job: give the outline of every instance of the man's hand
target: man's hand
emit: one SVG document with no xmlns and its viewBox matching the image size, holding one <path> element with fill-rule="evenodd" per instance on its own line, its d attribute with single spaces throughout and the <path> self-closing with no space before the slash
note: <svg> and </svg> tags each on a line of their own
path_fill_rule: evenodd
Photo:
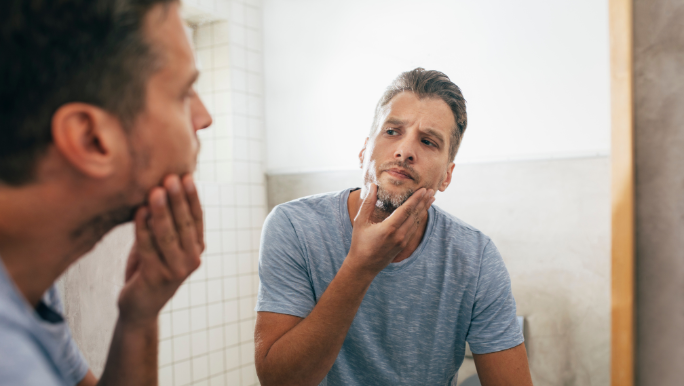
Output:
<svg viewBox="0 0 684 386">
<path fill-rule="evenodd" d="M 364 200 L 354 221 L 350 251 L 345 263 L 352 264 L 357 268 L 375 276 L 394 260 L 400 252 L 407 247 L 415 235 L 420 225 L 426 221 L 427 215 L 427 210 L 434 201 L 435 190 L 422 188 L 417 191 L 402 205 L 398 208 L 386 219 L 380 223 L 372 223 L 371 217 L 375 209 L 377 198 L 377 188 L 376 184 L 371 184 L 368 194 Z"/>
<path fill-rule="evenodd" d="M 182 180 L 176 175 L 169 175 L 165 179 L 162 187 L 153 188 L 149 195 L 149 206 L 142 206 L 135 215 L 136 239 L 127 264 L 124 287 L 119 297 L 120 321 L 127 324 L 135 325 L 155 323 L 160 311 L 182 283 L 200 265 L 200 255 L 204 249 L 203 215 L 195 185 L 190 175 L 184 176 Z"/>
</svg>

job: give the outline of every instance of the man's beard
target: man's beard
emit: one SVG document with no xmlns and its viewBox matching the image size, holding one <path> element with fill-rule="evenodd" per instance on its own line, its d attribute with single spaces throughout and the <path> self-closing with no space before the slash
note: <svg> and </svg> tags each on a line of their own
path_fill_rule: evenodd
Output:
<svg viewBox="0 0 684 386">
<path fill-rule="evenodd" d="M 415 190 L 409 189 L 399 193 L 391 193 L 378 184 L 377 189 L 377 198 L 376 207 L 381 210 L 387 213 L 392 213 L 399 207 L 403 204 L 411 197 Z"/>
</svg>

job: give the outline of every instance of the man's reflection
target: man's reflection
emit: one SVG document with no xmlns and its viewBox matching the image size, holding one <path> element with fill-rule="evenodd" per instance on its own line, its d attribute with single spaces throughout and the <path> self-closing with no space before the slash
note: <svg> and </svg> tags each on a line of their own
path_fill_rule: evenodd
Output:
<svg viewBox="0 0 684 386">
<path fill-rule="evenodd" d="M 523 337 L 519 326 L 508 274 L 498 251 L 486 235 L 433 205 L 435 191 L 444 191 L 451 182 L 455 156 L 467 125 L 465 101 L 459 88 L 443 73 L 420 68 L 400 74 L 378 102 L 372 130 L 359 156 L 364 174 L 364 187 L 308 197 L 277 206 L 268 217 L 263 232 L 259 270 L 261 281 L 257 306 L 256 345 L 256 365 L 261 384 L 334 385 L 440 385 L 456 383 L 456 374 L 464 358 L 466 340 L 471 346 L 483 385 L 531 385 Z"/>
</svg>

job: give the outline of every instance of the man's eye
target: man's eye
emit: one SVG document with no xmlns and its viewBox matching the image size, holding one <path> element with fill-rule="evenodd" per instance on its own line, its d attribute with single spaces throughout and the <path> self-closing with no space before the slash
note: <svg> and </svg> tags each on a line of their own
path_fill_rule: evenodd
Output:
<svg viewBox="0 0 684 386">
<path fill-rule="evenodd" d="M 425 140 L 422 140 L 423 143 L 429 146 L 435 146 L 431 141 L 427 140 L 423 139 Z"/>
<path fill-rule="evenodd" d="M 388 129 L 387 128 L 386 133 L 390 135 L 395 135 L 397 134 L 396 130 L 392 129 Z"/>
</svg>

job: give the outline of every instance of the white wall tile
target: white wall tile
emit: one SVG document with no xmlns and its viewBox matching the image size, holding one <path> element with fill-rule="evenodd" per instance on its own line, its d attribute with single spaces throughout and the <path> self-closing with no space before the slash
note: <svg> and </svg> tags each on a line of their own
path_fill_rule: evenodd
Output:
<svg viewBox="0 0 684 386">
<path fill-rule="evenodd" d="M 261 74 L 249 73 L 247 81 L 247 91 L 252 94 L 261 95 L 263 91 L 263 87 L 262 78 Z"/>
<path fill-rule="evenodd" d="M 208 332 L 205 330 L 192 333 L 191 338 L 191 350 L 193 356 L 199 356 L 204 355 L 208 353 Z"/>
<path fill-rule="evenodd" d="M 236 91 L 243 92 L 247 92 L 247 75 L 244 70 L 236 69 L 231 70 L 231 88 Z"/>
<path fill-rule="evenodd" d="M 237 258 L 235 253 L 230 253 L 224 256 L 223 275 L 224 277 L 237 275 L 238 270 L 237 269 Z"/>
<path fill-rule="evenodd" d="M 230 52 L 230 59 L 232 67 L 238 69 L 246 69 L 252 71 L 252 69 L 250 60 L 252 59 L 246 48 L 242 46 L 232 45 Z M 244 34 L 244 28 L 240 31 Z M 244 45 L 244 35 L 242 39 Z"/>
<path fill-rule="evenodd" d="M 230 21 L 237 24 L 244 25 L 245 23 L 245 6 L 241 3 L 236 1 L 232 1 L 230 11 Z"/>
<path fill-rule="evenodd" d="M 162 313 L 159 317 L 159 339 L 164 339 L 168 338 L 172 336 L 171 325 L 171 317 L 170 313 Z"/>
<path fill-rule="evenodd" d="M 247 364 L 254 363 L 254 357 L 255 353 L 254 348 L 254 343 L 252 339 L 249 343 L 245 343 L 240 346 L 241 350 L 241 364 Z M 252 381 L 249 381 L 249 384 L 253 383 L 253 379 Z M 253 326 L 252 324 L 252 328 L 253 330 Z"/>
<path fill-rule="evenodd" d="M 226 22 L 217 22 L 213 24 L 213 44 L 218 45 L 224 44 L 230 42 L 230 23 Z M 219 1 L 227 4 L 228 2 L 224 0 Z"/>
<path fill-rule="evenodd" d="M 190 384 L 192 380 L 191 375 L 191 371 L 190 360 L 186 360 L 179 363 L 174 363 L 174 384 L 177 386 L 182 386 Z"/>
<path fill-rule="evenodd" d="M 225 183 L 232 182 L 233 178 L 233 165 L 232 161 L 216 161 L 215 166 L 216 164 L 216 181 L 218 182 Z"/>
<path fill-rule="evenodd" d="M 217 374 L 219 375 L 212 376 L 209 381 L 209 385 L 212 386 L 225 386 L 227 385 L 225 377 L 225 374 Z"/>
<path fill-rule="evenodd" d="M 216 279 L 208 281 L 207 286 L 207 294 L 208 302 L 211 303 L 219 302 L 223 300 L 223 279 Z"/>
<path fill-rule="evenodd" d="M 204 331 L 207 327 L 207 305 L 198 305 L 200 306 L 195 306 L 190 309 L 190 323 L 191 331 Z M 207 302 L 205 301 L 199 304 L 204 304 Z"/>
<path fill-rule="evenodd" d="M 257 382 L 256 373 L 255 369 L 253 365 L 249 366 L 246 366 L 241 368 L 241 372 L 242 384 L 244 386 L 250 386 L 256 383 Z"/>
<path fill-rule="evenodd" d="M 238 254 L 238 275 L 244 275 L 252 273 L 252 258 L 253 252 L 249 251 L 250 252 L 245 252 Z"/>
<path fill-rule="evenodd" d="M 235 299 L 239 296 L 238 293 L 238 282 L 237 278 L 233 277 L 226 277 L 222 279 L 223 281 L 223 300 L 230 300 Z"/>
<path fill-rule="evenodd" d="M 220 187 L 215 184 L 206 184 L 204 194 L 204 199 L 203 203 L 207 206 L 220 206 Z"/>
<path fill-rule="evenodd" d="M 226 383 L 225 386 L 239 386 L 241 385 L 240 374 L 240 370 L 241 369 L 237 368 L 233 370 L 226 373 L 226 380 L 225 378 Z"/>
<path fill-rule="evenodd" d="M 262 25 L 262 18 L 261 9 L 249 6 L 245 7 L 245 17 L 246 25 L 251 28 L 257 29 L 261 29 Z"/>
<path fill-rule="evenodd" d="M 209 47 L 213 44 L 213 32 L 211 26 L 207 25 L 202 28 L 198 28 L 195 33 L 195 37 L 194 41 L 197 52 L 204 48 Z"/>
<path fill-rule="evenodd" d="M 230 78 L 231 68 L 220 68 L 222 69 L 217 69 L 213 71 L 213 91 L 229 91 L 231 87 L 231 82 Z M 211 127 L 215 130 L 215 124 Z"/>
<path fill-rule="evenodd" d="M 205 225 L 205 229 L 209 231 L 220 230 L 221 224 L 220 212 L 220 208 L 216 207 L 209 207 L 204 212 Z"/>
<path fill-rule="evenodd" d="M 247 43 L 247 48 L 251 50 L 261 51 L 262 47 L 262 37 L 261 33 L 257 30 L 247 29 L 246 33 Z"/>
<path fill-rule="evenodd" d="M 213 61 L 214 49 L 211 47 L 207 47 L 202 49 L 197 50 L 197 64 L 198 68 L 202 71 L 210 70 L 214 68 Z"/>
<path fill-rule="evenodd" d="M 249 50 L 251 51 L 247 51 L 247 63 L 246 67 L 248 71 L 256 73 L 263 73 L 263 57 L 260 51 L 253 51 Z"/>
<path fill-rule="evenodd" d="M 238 308 L 239 300 L 233 300 L 224 302 L 224 319 L 226 323 L 238 322 L 239 317 L 239 312 Z"/>
<path fill-rule="evenodd" d="M 222 115 L 231 113 L 231 93 L 227 91 L 220 92 L 214 92 L 214 111 L 216 115 Z"/>
<path fill-rule="evenodd" d="M 239 229 L 237 232 L 237 242 L 238 252 L 248 252 L 251 248 L 250 232 L 249 230 L 245 230 Z"/>
<path fill-rule="evenodd" d="M 208 304 L 208 327 L 216 327 L 222 325 L 224 322 L 224 311 L 222 303 L 217 303 L 213 304 Z"/>
<path fill-rule="evenodd" d="M 250 199 L 251 192 L 250 191 L 250 187 L 246 185 L 238 185 L 236 188 L 236 205 L 239 206 L 246 206 L 250 205 L 251 200 Z"/>
<path fill-rule="evenodd" d="M 172 343 L 170 339 L 169 339 L 159 341 L 158 355 L 159 359 L 159 366 L 162 367 L 166 366 L 172 363 L 173 359 L 172 354 Z"/>
<path fill-rule="evenodd" d="M 225 207 L 226 206 L 231 206 L 235 205 L 235 196 L 234 187 L 231 185 L 222 185 L 220 189 L 221 195 L 221 205 Z"/>
<path fill-rule="evenodd" d="M 206 355 L 196 357 L 192 358 L 192 369 L 193 381 L 201 381 L 209 376 L 208 365 L 208 356 Z"/>
<path fill-rule="evenodd" d="M 190 300 L 191 306 L 195 307 L 206 304 L 207 301 L 206 282 L 202 281 L 203 282 L 194 282 L 189 284 L 190 296 Z"/>
<path fill-rule="evenodd" d="M 187 333 L 190 331 L 190 317 L 188 308 L 183 310 L 175 310 L 171 313 L 172 319 L 172 332 L 174 336 Z"/>
<path fill-rule="evenodd" d="M 226 369 L 234 369 L 239 367 L 240 365 L 240 354 L 238 345 L 233 347 L 230 347 L 226 349 Z"/>
<path fill-rule="evenodd" d="M 249 228 L 251 223 L 250 212 L 250 208 L 248 207 L 239 207 L 236 209 L 237 217 L 237 224 L 238 228 Z"/>
<path fill-rule="evenodd" d="M 238 344 L 239 342 L 238 323 L 232 323 L 224 325 L 224 336 L 226 347 L 231 347 Z M 227 368 L 231 368 L 234 366 L 230 366 Z"/>
<path fill-rule="evenodd" d="M 250 320 L 241 321 L 239 324 L 240 336 L 240 343 L 247 343 L 253 340 L 254 332 L 254 325 L 255 327 L 254 321 L 250 319 Z"/>
<path fill-rule="evenodd" d="M 221 277 L 223 268 L 223 259 L 221 254 L 216 254 L 214 255 L 207 255 L 205 258 L 205 263 L 207 267 L 207 279 L 216 279 Z M 220 234 L 219 231 L 215 233 Z M 210 242 L 208 240 L 207 244 Z"/>
<path fill-rule="evenodd" d="M 224 44 L 219 46 L 215 46 L 212 48 L 214 64 L 214 68 L 217 69 L 228 67 L 230 63 L 230 53 L 228 44 Z"/>
<path fill-rule="evenodd" d="M 205 231 L 206 243 L 206 247 L 205 252 L 207 255 L 216 254 L 220 254 L 221 248 L 221 244 L 220 231 Z M 208 272 L 209 276 L 211 273 L 209 270 Z"/>
<path fill-rule="evenodd" d="M 240 297 L 249 296 L 253 295 L 252 289 L 252 279 L 251 275 L 241 275 L 238 279 L 239 287 L 239 295 Z"/>
<path fill-rule="evenodd" d="M 248 118 L 243 115 L 233 117 L 233 131 L 235 137 L 240 137 L 244 138 L 248 137 Z"/>
<path fill-rule="evenodd" d="M 165 367 L 160 367 L 158 375 L 159 386 L 174 386 L 173 383 L 173 366 L 163 366 Z"/>
<path fill-rule="evenodd" d="M 263 101 L 261 96 L 249 95 L 247 98 L 248 111 L 248 115 L 254 117 L 263 117 Z"/>
<path fill-rule="evenodd" d="M 223 351 L 218 351 L 216 352 L 211 352 L 209 355 L 209 365 L 210 375 L 214 376 L 221 373 L 225 371 L 225 362 L 224 355 Z"/>
<path fill-rule="evenodd" d="M 223 326 L 219 326 L 214 328 L 209 329 L 208 338 L 209 336 L 209 351 L 211 352 L 224 349 L 225 348 L 224 335 L 224 331 Z"/>
<path fill-rule="evenodd" d="M 178 336 L 174 336 L 172 339 L 173 351 L 173 358 L 174 362 L 178 362 L 183 361 L 189 358 L 191 353 L 190 348 L 190 335 L 182 335 Z"/>
<path fill-rule="evenodd" d="M 240 320 L 244 320 L 252 317 L 253 311 L 255 304 L 252 297 L 248 297 L 246 298 L 242 298 L 238 300 L 239 308 L 239 314 Z"/>
</svg>

